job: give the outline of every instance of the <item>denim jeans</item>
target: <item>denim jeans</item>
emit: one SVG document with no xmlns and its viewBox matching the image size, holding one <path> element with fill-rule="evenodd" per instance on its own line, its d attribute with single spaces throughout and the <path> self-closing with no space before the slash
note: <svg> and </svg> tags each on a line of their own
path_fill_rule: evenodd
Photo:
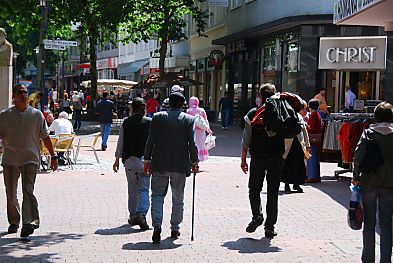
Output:
<svg viewBox="0 0 393 263">
<path fill-rule="evenodd" d="M 170 183 L 172 194 L 172 205 L 171 222 L 170 220 L 172 230 L 180 230 L 180 225 L 183 220 L 184 204 L 184 191 L 186 179 L 186 174 L 170 172 L 164 172 L 160 173 L 156 172 L 158 173 L 153 173 L 151 181 L 151 189 L 152 193 L 151 200 L 151 211 L 153 227 L 162 225 L 163 217 L 163 208 L 164 200 L 168 190 L 169 183 Z"/>
<path fill-rule="evenodd" d="M 104 124 L 100 124 L 102 140 L 102 146 L 108 147 L 107 146 L 107 141 L 110 133 L 111 127 L 111 123 L 106 123 Z"/>
<path fill-rule="evenodd" d="M 361 192 L 362 196 L 362 200 L 364 217 L 363 238 L 362 262 L 368 263 L 369 262 L 375 262 L 375 234 L 376 220 L 377 206 L 378 208 L 378 212 L 380 232 L 380 252 L 381 256 L 380 263 L 391 263 L 392 251 L 392 226 L 393 204 L 393 188 L 383 187 L 368 187 Z"/>
<path fill-rule="evenodd" d="M 265 229 L 274 230 L 274 225 L 276 224 L 278 215 L 278 195 L 280 183 L 282 177 L 283 165 L 283 158 L 251 157 L 249 184 L 248 183 L 249 191 L 249 199 L 250 201 L 253 219 L 259 216 L 262 216 L 261 199 L 260 194 L 262 190 L 265 176 L 267 180 L 267 196 L 266 211 L 267 215 L 265 225 Z"/>
<path fill-rule="evenodd" d="M 141 214 L 146 215 L 150 206 L 149 194 L 150 182 L 150 176 L 145 175 L 143 171 L 131 169 L 126 169 L 126 175 L 128 186 L 128 207 L 130 218 L 134 215 L 138 215 Z"/>
<path fill-rule="evenodd" d="M 222 127 L 226 128 L 228 127 L 229 117 L 229 109 L 227 110 L 221 110 L 221 117 Z"/>
</svg>

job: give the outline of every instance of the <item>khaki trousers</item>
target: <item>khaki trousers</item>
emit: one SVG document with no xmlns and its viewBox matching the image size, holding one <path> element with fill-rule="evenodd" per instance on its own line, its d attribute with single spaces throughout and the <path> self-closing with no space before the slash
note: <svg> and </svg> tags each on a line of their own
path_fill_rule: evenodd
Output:
<svg viewBox="0 0 393 263">
<path fill-rule="evenodd" d="M 18 181 L 21 174 L 22 179 L 22 190 L 23 194 L 22 207 L 22 224 L 34 224 L 39 226 L 39 220 L 38 203 L 36 198 L 33 194 L 37 171 L 37 165 L 33 164 L 28 164 L 20 167 L 4 165 L 3 168 L 4 181 L 5 185 L 7 200 L 7 212 L 8 220 L 9 224 L 20 225 L 20 210 L 19 203 L 17 197 L 17 193 Z"/>
</svg>

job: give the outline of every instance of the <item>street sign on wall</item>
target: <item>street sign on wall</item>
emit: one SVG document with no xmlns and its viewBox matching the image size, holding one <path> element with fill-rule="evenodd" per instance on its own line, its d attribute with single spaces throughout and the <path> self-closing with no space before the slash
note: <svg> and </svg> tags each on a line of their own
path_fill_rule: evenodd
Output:
<svg viewBox="0 0 393 263">
<path fill-rule="evenodd" d="M 78 45 L 77 41 L 69 41 L 57 39 L 58 40 L 43 40 L 44 45 L 45 44 L 48 44 L 62 46 L 78 46 Z"/>
<path fill-rule="evenodd" d="M 44 49 L 51 50 L 66 50 L 66 47 L 63 45 L 58 45 L 48 44 L 44 44 Z"/>
</svg>

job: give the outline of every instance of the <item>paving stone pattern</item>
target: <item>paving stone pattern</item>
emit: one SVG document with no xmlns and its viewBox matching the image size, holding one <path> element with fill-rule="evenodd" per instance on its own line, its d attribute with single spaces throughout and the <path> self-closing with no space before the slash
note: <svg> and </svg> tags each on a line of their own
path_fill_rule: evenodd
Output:
<svg viewBox="0 0 393 263">
<path fill-rule="evenodd" d="M 190 242 L 192 187 L 192 176 L 187 181 L 185 199 L 185 217 L 181 229 L 181 237 L 177 240 L 170 239 L 170 190 L 166 200 L 161 245 L 151 244 L 152 230 L 142 231 L 127 224 L 127 198 L 126 181 L 123 169 L 117 175 L 112 171 L 113 153 L 117 136 L 110 136 L 108 151 L 99 153 L 101 163 L 97 164 L 91 152 L 85 151 L 81 152 L 81 161 L 71 169 L 63 166 L 59 172 L 40 173 L 37 178 L 35 192 L 40 206 L 41 226 L 29 239 L 23 240 L 19 238 L 19 234 L 6 234 L 7 227 L 5 194 L 0 195 L 0 262 L 204 262 L 359 262 L 361 250 L 361 232 L 351 230 L 346 224 L 346 208 L 349 198 L 349 180 L 335 180 L 332 176 L 336 165 L 322 164 L 324 178 L 323 183 L 305 186 L 302 194 L 280 192 L 279 217 L 276 227 L 279 235 L 272 240 L 265 238 L 262 227 L 252 234 L 245 233 L 245 229 L 251 218 L 248 200 L 247 177 L 240 170 L 239 158 L 225 156 L 226 150 L 199 166 L 205 171 L 196 177 L 195 226 L 195 241 Z M 235 141 L 218 130 L 217 135 L 223 134 L 222 141 L 231 140 L 235 147 L 240 146 L 239 131 Z M 266 187 L 262 192 L 263 205 L 266 199 Z M 0 192 L 4 193 L 4 186 L 0 183 Z M 150 213 L 147 221 L 151 223 Z M 238 150 L 232 149 L 233 154 Z"/>
</svg>

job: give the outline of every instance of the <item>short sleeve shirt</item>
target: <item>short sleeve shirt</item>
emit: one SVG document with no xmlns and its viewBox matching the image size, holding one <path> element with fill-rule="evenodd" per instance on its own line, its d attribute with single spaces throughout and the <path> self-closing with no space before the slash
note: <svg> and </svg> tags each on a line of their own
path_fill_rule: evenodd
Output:
<svg viewBox="0 0 393 263">
<path fill-rule="evenodd" d="M 28 164 L 39 164 L 40 152 L 40 139 L 48 136 L 49 134 L 48 128 L 45 120 L 41 112 L 30 106 L 23 112 L 19 111 L 16 107 L 12 107 L 4 111 L 0 112 L 0 137 L 2 140 L 4 151 L 2 161 L 2 165 L 14 165 L 19 167 Z"/>
</svg>

